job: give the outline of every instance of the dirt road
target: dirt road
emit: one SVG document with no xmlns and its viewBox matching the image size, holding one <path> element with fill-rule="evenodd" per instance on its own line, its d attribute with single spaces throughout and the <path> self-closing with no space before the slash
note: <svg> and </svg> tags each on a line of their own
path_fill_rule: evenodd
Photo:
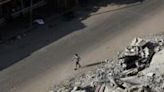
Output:
<svg viewBox="0 0 164 92">
<path fill-rule="evenodd" d="M 102 7 L 97 13 L 91 14 L 93 15 L 82 21 L 83 25 L 79 25 L 77 20 L 73 20 L 69 22 L 61 24 L 60 26 L 56 26 L 48 30 L 61 32 L 69 30 L 76 30 L 57 40 L 48 45 L 37 50 L 32 53 L 27 57 L 23 59 L 19 62 L 4 70 L 0 72 L 0 92 L 46 92 L 51 86 L 60 82 L 63 80 L 68 78 L 78 73 L 90 68 L 85 68 L 78 71 L 73 70 L 74 67 L 71 61 L 73 53 L 79 53 L 82 59 L 82 65 L 92 64 L 98 62 L 107 58 L 110 58 L 116 55 L 118 51 L 122 49 L 135 37 L 160 33 L 164 32 L 164 17 L 163 19 L 164 13 L 163 9 L 164 7 L 164 0 L 147 0 L 142 4 L 137 4 L 130 7 L 125 8 L 114 11 L 114 10 L 106 12 L 111 6 L 106 7 Z M 43 42 L 35 39 L 39 33 L 38 30 L 47 30 L 46 26 L 41 29 L 35 30 L 35 37 L 27 37 L 23 39 L 28 40 L 24 45 L 31 47 L 35 44 L 40 44 Z M 50 39 L 57 34 L 49 34 Z M 41 38 L 45 39 L 45 34 L 43 34 Z M 25 47 L 18 49 L 23 51 Z M 9 52 L 14 55 L 13 51 Z"/>
</svg>

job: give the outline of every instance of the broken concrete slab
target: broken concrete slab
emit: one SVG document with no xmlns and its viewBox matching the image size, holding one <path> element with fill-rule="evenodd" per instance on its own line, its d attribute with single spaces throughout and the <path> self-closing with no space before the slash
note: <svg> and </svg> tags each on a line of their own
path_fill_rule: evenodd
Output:
<svg viewBox="0 0 164 92">
<path fill-rule="evenodd" d="M 123 75 L 126 76 L 132 76 L 138 74 L 138 72 L 139 72 L 137 68 L 133 68 L 135 69 L 131 69 L 123 71 Z"/>
<path fill-rule="evenodd" d="M 164 49 L 154 55 L 151 62 L 151 65 L 159 65 L 164 64 Z"/>
<path fill-rule="evenodd" d="M 154 72 L 160 74 L 164 74 L 164 70 L 163 72 L 164 68 L 164 49 L 160 51 L 154 55 L 151 61 L 149 68 L 145 69 L 143 72 L 146 74 L 152 72 Z"/>
<path fill-rule="evenodd" d="M 144 39 L 137 37 L 139 38 L 134 38 L 131 43 L 130 46 L 141 46 L 141 47 L 145 45 L 147 42 L 146 40 L 142 40 Z"/>
</svg>

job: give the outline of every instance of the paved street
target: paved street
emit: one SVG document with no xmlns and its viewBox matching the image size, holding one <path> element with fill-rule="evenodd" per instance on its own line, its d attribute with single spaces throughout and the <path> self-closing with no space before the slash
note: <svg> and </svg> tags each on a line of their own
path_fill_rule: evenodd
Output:
<svg viewBox="0 0 164 92">
<path fill-rule="evenodd" d="M 82 65 L 86 65 L 91 64 L 98 62 L 107 58 L 111 58 L 117 55 L 118 51 L 123 50 L 131 40 L 135 37 L 147 35 L 159 34 L 164 32 L 164 0 L 147 0 L 141 4 L 140 3 L 132 4 L 129 6 L 118 6 L 113 8 L 110 6 L 102 7 L 99 11 L 90 14 L 92 15 L 81 22 L 78 22 L 81 20 L 74 19 L 71 21 L 62 23 L 59 25 L 53 25 L 53 21 L 51 21 L 51 28 L 47 28 L 47 25 L 41 27 L 28 34 L 26 37 L 16 42 L 17 44 L 12 44 L 12 46 L 5 47 L 0 53 L 1 54 L 0 59 L 4 62 L 9 62 L 21 56 L 25 58 L 22 58 L 16 63 L 5 69 L 0 72 L 0 92 L 45 92 L 51 87 L 56 84 L 77 74 L 91 69 L 91 67 L 81 69 L 77 71 L 73 71 L 74 65 L 71 60 L 74 53 L 78 53 L 81 57 L 82 61 L 81 60 Z M 56 37 L 61 33 L 65 36 L 57 37 L 61 39 L 52 40 Z M 41 39 L 37 39 L 39 36 Z M 42 44 L 44 40 L 44 46 Z M 46 30 L 49 32 L 47 34 Z M 34 49 L 29 49 L 33 47 Z M 40 48 L 36 50 L 35 48 Z M 8 52 L 3 52 L 5 50 Z M 24 43 L 23 45 L 20 43 Z M 26 49 L 28 45 L 28 49 Z M 42 34 L 39 33 L 42 32 Z M 27 53 L 27 55 L 24 54 Z"/>
</svg>

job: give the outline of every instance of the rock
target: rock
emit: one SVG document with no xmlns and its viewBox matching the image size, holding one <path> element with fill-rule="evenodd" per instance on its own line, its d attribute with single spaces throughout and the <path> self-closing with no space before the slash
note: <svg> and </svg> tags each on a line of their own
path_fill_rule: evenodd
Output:
<svg viewBox="0 0 164 92">
<path fill-rule="evenodd" d="M 130 45 L 131 46 L 141 46 L 141 47 L 145 45 L 147 42 L 147 41 L 140 38 L 137 38 L 133 39 L 133 40 Z"/>
<path fill-rule="evenodd" d="M 75 92 L 78 88 L 76 85 L 71 92 Z"/>
<path fill-rule="evenodd" d="M 146 76 L 151 77 L 155 76 L 155 73 L 151 72 L 149 73 L 147 73 Z"/>
<path fill-rule="evenodd" d="M 132 76 L 137 74 L 138 73 L 138 69 L 136 67 L 135 69 L 131 69 L 123 71 L 123 75 L 126 76 Z"/>
<path fill-rule="evenodd" d="M 131 45 L 127 48 L 125 50 L 122 54 L 121 58 L 120 56 L 119 58 L 121 62 L 121 65 L 124 70 L 133 69 L 131 68 L 136 68 L 139 70 L 137 71 L 132 71 L 131 73 L 129 72 L 130 75 L 134 73 L 138 73 L 137 72 L 142 70 L 146 67 L 149 66 L 150 60 L 151 60 L 153 55 L 154 55 L 154 51 L 155 47 L 154 43 L 153 43 L 149 41 L 144 40 L 140 38 L 136 38 L 132 41 Z"/>
<path fill-rule="evenodd" d="M 131 46 L 133 47 L 129 47 L 125 49 L 124 56 L 134 56 L 139 55 L 139 53 L 140 47 L 136 46 Z"/>
<path fill-rule="evenodd" d="M 146 46 L 143 50 L 144 55 L 143 53 L 142 58 L 147 58 L 151 55 L 150 54 L 149 52 L 150 52 L 148 48 Z"/>
<path fill-rule="evenodd" d="M 95 81 L 92 81 L 90 84 L 91 87 L 95 87 L 99 84 Z"/>
</svg>

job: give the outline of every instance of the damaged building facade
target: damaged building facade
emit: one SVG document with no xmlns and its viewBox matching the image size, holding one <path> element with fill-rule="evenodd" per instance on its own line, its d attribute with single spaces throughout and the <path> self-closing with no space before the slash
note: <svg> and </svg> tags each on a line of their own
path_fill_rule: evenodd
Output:
<svg viewBox="0 0 164 92">
<path fill-rule="evenodd" d="M 0 27 L 2 30 L 0 30 L 0 42 L 3 42 L 4 39 L 11 39 L 8 37 L 9 38 L 4 38 L 3 34 L 7 34 L 3 32 L 8 32 L 4 30 L 3 30 L 7 25 L 18 20 L 20 20 L 19 22 L 24 24 L 27 25 L 31 26 L 34 22 L 35 19 L 42 18 L 47 18 L 51 16 L 56 14 L 57 15 L 65 14 L 73 11 L 76 10 L 76 6 L 77 8 L 80 4 L 80 3 L 85 1 L 86 2 L 87 0 L 53 0 L 0 0 Z M 13 36 L 15 36 L 14 34 Z"/>
<path fill-rule="evenodd" d="M 67 9 L 71 9 L 79 4 L 80 1 L 81 3 L 81 0 L 0 0 L 0 24 L 1 24 L 6 21 L 11 20 L 9 19 L 13 18 L 24 15 L 24 14 L 28 14 L 34 12 L 32 11 L 42 7 L 47 7 L 45 6 L 49 7 L 45 9 L 47 9 L 47 11 L 63 12 L 69 10 Z M 87 0 L 83 0 L 85 1 Z"/>
<path fill-rule="evenodd" d="M 11 19 L 12 18 L 16 18 L 14 17 L 20 16 L 26 13 L 31 11 L 32 10 L 36 8 L 38 8 L 46 4 L 46 1 L 44 0 L 1 0 L 0 3 L 0 21 L 1 21 L 0 23 L 4 23 L 2 22 L 7 21 Z"/>
</svg>

